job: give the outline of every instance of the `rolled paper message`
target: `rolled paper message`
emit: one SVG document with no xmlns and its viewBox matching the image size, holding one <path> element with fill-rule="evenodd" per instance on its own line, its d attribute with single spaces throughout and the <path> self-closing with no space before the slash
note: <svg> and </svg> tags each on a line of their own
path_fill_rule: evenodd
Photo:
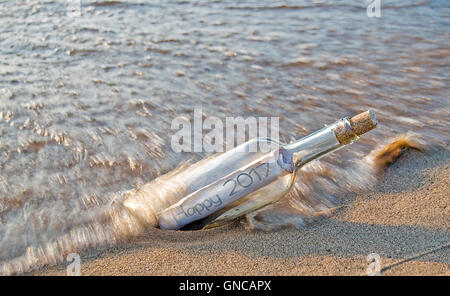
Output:
<svg viewBox="0 0 450 296">
<path fill-rule="evenodd" d="M 159 225 L 161 229 L 178 229 L 190 223 L 206 217 L 219 210 L 240 198 L 276 180 L 279 176 L 283 174 L 284 168 L 278 162 L 278 152 L 268 154 L 231 174 L 222 178 L 203 188 L 187 196 L 172 206 L 161 212 L 159 216 Z"/>
</svg>

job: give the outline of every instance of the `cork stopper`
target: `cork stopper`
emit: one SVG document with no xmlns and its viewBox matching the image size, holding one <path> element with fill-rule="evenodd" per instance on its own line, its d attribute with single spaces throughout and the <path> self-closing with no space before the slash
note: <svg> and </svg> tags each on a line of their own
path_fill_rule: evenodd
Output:
<svg viewBox="0 0 450 296">
<path fill-rule="evenodd" d="M 355 116 L 350 119 L 351 126 L 356 135 L 361 135 L 371 130 L 376 127 L 377 123 L 377 121 L 374 113 L 370 110 L 367 111 L 359 114 Z"/>
<path fill-rule="evenodd" d="M 351 118 L 346 121 L 342 121 L 342 123 L 337 125 L 334 131 L 337 139 L 341 144 L 348 144 L 354 141 L 359 136 L 371 130 L 376 127 L 377 121 L 374 113 L 370 110 L 359 114 Z"/>
</svg>

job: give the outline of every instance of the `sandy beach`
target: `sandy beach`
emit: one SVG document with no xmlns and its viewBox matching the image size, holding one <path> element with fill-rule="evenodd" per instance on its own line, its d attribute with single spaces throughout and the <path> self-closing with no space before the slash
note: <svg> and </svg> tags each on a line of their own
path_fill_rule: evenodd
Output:
<svg viewBox="0 0 450 296">
<path fill-rule="evenodd" d="M 449 275 L 450 266 L 450 187 L 449 70 L 450 53 L 448 17 L 449 0 L 383 0 L 380 8 L 370 1 L 337 0 L 225 1 L 109 1 L 99 0 L 67 1 L 30 0 L 0 2 L 0 275 L 67 275 L 68 254 L 80 254 L 82 275 L 364 275 L 376 265 L 384 275 Z M 267 172 L 264 178 L 256 170 L 240 173 L 257 154 L 221 159 L 212 166 L 209 157 L 257 137 L 271 139 L 292 148 L 311 134 L 340 120 L 369 110 L 377 116 L 378 126 L 353 143 L 337 152 L 334 140 L 346 141 L 332 137 L 295 155 L 307 159 L 304 152 L 325 157 L 302 168 L 294 182 L 290 171 Z M 197 231 L 162 231 L 161 212 L 201 189 L 236 185 L 230 176 L 239 171 L 235 181 L 248 192 L 231 190 L 225 197 L 251 198 L 256 203 L 284 199 L 246 215 L 250 228 L 241 220 L 213 229 Z M 318 219 L 309 219 L 331 211 L 332 215 Z M 193 164 L 205 158 L 204 167 Z M 202 191 L 205 197 L 221 196 Z M 270 229 L 293 224 L 292 228 Z"/>
<path fill-rule="evenodd" d="M 371 193 L 346 196 L 340 200 L 342 206 L 332 217 L 323 219 L 299 230 L 291 228 L 273 232 L 247 231 L 239 222 L 216 229 L 190 232 L 151 230 L 152 234 L 139 237 L 130 242 L 101 250 L 85 252 L 82 256 L 81 275 L 365 275 L 368 266 L 367 255 L 371 253 L 379 253 L 381 260 L 382 275 L 450 275 L 449 197 L 448 192 L 450 181 L 450 155 L 448 151 L 441 150 L 430 153 L 406 150 L 396 162 L 388 167 L 376 188 Z M 33 275 L 66 275 L 66 266 L 63 262 L 57 266 L 40 269 Z"/>
</svg>

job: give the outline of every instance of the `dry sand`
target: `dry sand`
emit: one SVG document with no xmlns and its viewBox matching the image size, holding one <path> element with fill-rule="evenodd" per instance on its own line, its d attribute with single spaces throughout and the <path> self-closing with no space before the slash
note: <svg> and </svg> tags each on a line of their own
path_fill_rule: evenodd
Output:
<svg viewBox="0 0 450 296">
<path fill-rule="evenodd" d="M 91 250 L 82 254 L 81 275 L 365 275 L 368 265 L 367 254 L 378 253 L 381 258 L 381 267 L 384 275 L 450 275 L 450 152 L 442 150 L 426 153 L 407 151 L 392 165 L 387 168 L 385 174 L 376 188 L 367 194 L 344 196 L 341 200 L 342 207 L 330 218 L 324 219 L 299 230 L 291 228 L 273 232 L 247 231 L 238 222 L 220 228 L 205 231 L 183 232 L 154 230 L 127 243 L 101 250 Z M 65 275 L 65 263 L 54 267 L 47 267 L 32 273 L 36 275 Z"/>
</svg>

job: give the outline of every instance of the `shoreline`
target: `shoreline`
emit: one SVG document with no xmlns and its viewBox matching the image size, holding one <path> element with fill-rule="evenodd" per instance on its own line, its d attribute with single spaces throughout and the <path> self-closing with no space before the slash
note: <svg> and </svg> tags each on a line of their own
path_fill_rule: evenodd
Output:
<svg viewBox="0 0 450 296">
<path fill-rule="evenodd" d="M 81 254 L 81 275 L 365 275 L 368 265 L 367 256 L 372 253 L 380 254 L 382 275 L 450 275 L 450 213 L 448 193 L 450 186 L 450 152 L 444 148 L 425 152 L 411 150 L 405 151 L 396 162 L 387 167 L 378 184 L 369 192 L 361 194 L 349 194 L 339 198 L 340 207 L 335 214 L 300 229 L 289 228 L 274 232 L 248 231 L 237 222 L 219 228 L 202 231 L 164 231 L 155 229 L 128 242 L 109 247 L 86 251 Z M 55 266 L 45 267 L 30 273 L 30 275 L 66 275 L 66 262 Z"/>
</svg>

